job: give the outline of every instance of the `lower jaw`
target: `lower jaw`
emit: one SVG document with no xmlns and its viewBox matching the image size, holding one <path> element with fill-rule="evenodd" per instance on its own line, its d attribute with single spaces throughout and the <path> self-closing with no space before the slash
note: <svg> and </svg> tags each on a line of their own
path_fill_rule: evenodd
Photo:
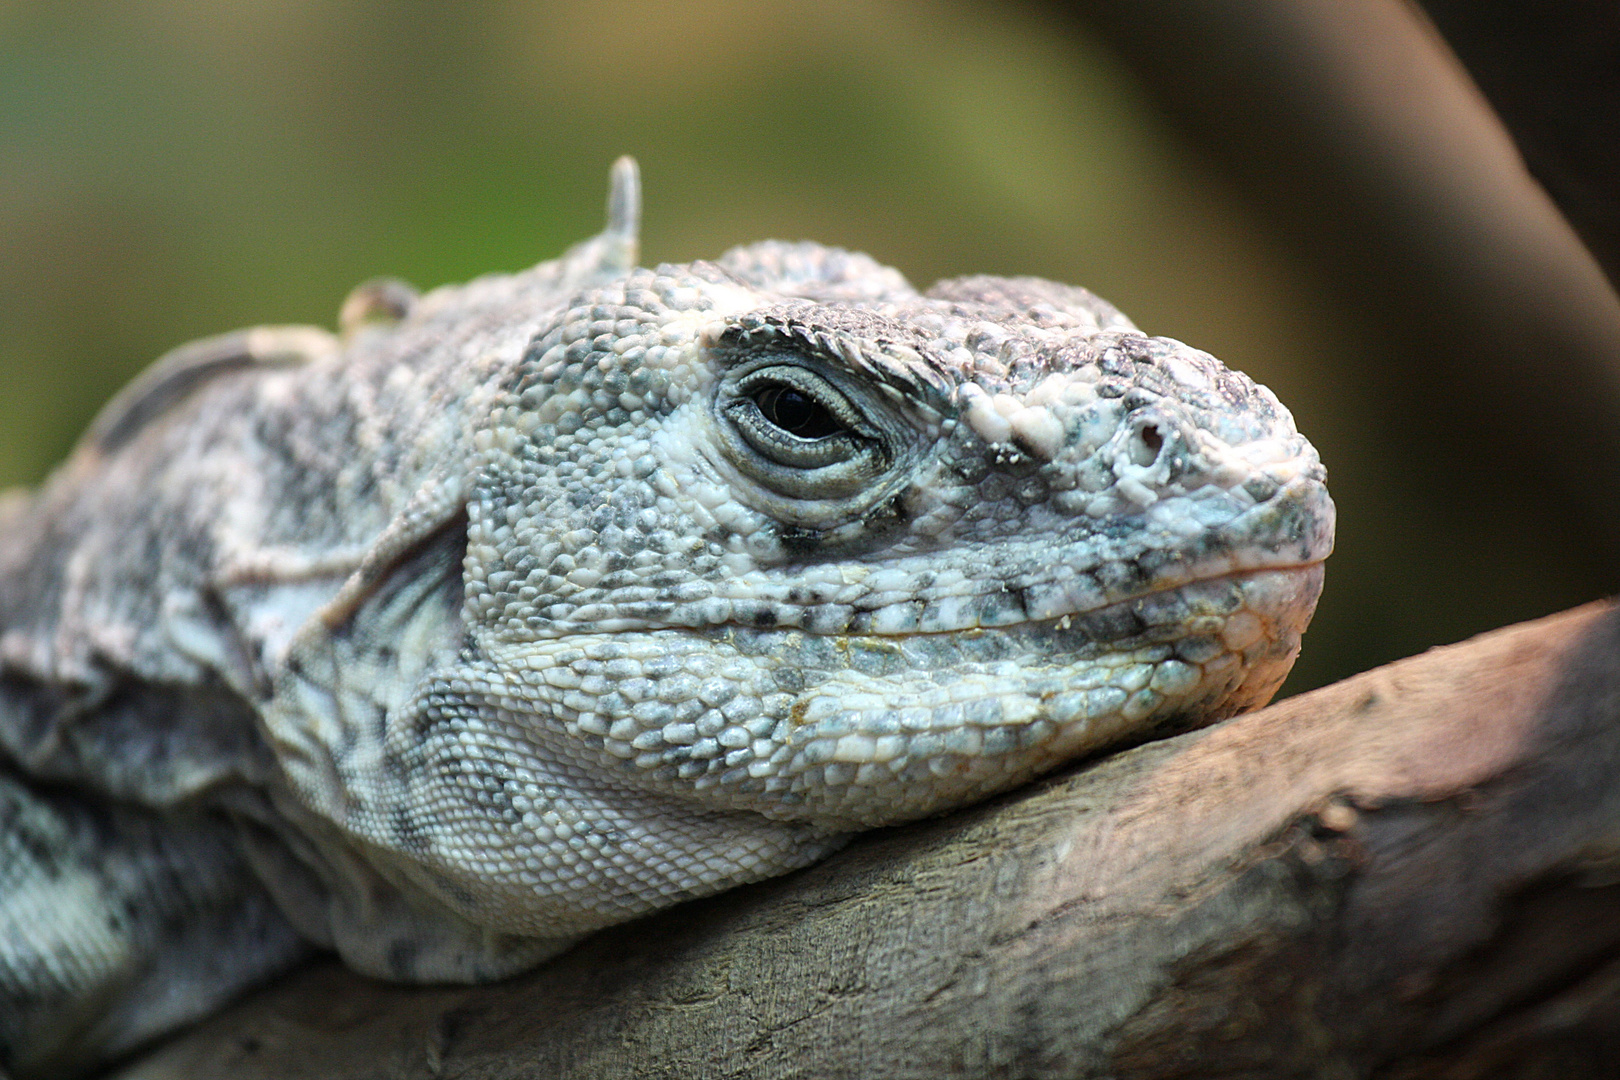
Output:
<svg viewBox="0 0 1620 1080">
<path fill-rule="evenodd" d="M 1134 693 L 1120 711 L 1127 724 L 1148 723 L 1155 731 L 1132 731 L 1136 741 L 1197 727 L 1264 706 L 1281 687 L 1299 654 L 1302 637 L 1312 617 L 1324 581 L 1321 563 L 1302 566 L 1243 571 L 1136 598 L 1092 613 L 1075 624 L 1093 626 L 1121 618 L 1126 611 L 1147 624 L 1139 638 L 1144 644 L 1161 640 L 1169 652 L 1147 687 Z M 1128 652 L 1134 643 L 1128 636 L 1114 639 L 1115 646 Z"/>
<path fill-rule="evenodd" d="M 957 716 L 933 715 L 933 730 L 911 734 L 901 760 L 863 761 L 834 746 L 852 717 L 806 729 L 806 743 L 831 739 L 822 755 L 811 753 L 789 785 L 831 817 L 872 825 L 921 816 L 1006 789 L 1070 761 L 1190 730 L 1266 704 L 1292 667 L 1321 587 L 1321 565 L 1238 572 L 1142 596 L 1069 618 L 966 633 L 936 644 L 935 663 L 947 652 L 1001 685 Z M 852 702 L 834 696 L 822 706 L 835 715 Z M 942 684 L 949 681 L 946 662 L 935 670 Z M 859 642 L 846 641 L 847 656 L 861 652 Z M 916 661 L 930 651 L 917 643 Z M 916 689 L 914 677 L 898 680 Z M 867 677 L 888 682 L 874 670 Z"/>
</svg>

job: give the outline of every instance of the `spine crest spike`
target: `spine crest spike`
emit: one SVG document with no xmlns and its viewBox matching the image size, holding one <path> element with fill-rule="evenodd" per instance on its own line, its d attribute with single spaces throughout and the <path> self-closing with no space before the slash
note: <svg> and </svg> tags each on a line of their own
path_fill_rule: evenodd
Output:
<svg viewBox="0 0 1620 1080">
<path fill-rule="evenodd" d="M 638 164 L 632 156 L 624 155 L 615 161 L 610 171 L 605 238 L 611 242 L 604 261 L 626 271 L 635 268 L 639 255 L 639 230 L 641 215 L 641 194 Z"/>
</svg>

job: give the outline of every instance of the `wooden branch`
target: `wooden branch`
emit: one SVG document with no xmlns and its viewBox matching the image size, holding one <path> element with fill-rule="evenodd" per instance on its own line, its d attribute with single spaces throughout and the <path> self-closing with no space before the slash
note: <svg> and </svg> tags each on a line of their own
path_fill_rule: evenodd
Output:
<svg viewBox="0 0 1620 1080">
<path fill-rule="evenodd" d="M 408 989 L 372 983 L 328 963 L 304 970 L 122 1072 L 132 1077 L 1079 1077 L 1375 1075 L 1399 1078 L 1611 1074 L 1620 1021 L 1620 611 L 1593 605 L 1410 658 L 1197 733 L 1135 748 L 950 817 L 868 835 L 822 866 L 605 932 L 534 974 L 490 987 Z"/>
</svg>

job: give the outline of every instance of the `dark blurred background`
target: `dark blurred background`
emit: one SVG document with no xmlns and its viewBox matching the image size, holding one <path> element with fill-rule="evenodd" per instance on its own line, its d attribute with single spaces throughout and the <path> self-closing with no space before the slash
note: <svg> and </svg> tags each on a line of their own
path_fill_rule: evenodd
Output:
<svg viewBox="0 0 1620 1080">
<path fill-rule="evenodd" d="M 1293 23 L 1334 5 L 1301 3 L 1269 30 L 1261 18 L 1233 28 L 1230 4 L 889 2 L 528 3 L 527 0 L 341 3 L 334 0 L 0 2 L 0 486 L 38 483 L 102 401 L 165 348 L 201 335 L 263 321 L 330 324 L 350 285 L 380 273 L 428 287 L 553 256 L 599 227 L 607 167 L 619 153 L 639 158 L 646 192 L 643 261 L 686 261 L 763 237 L 809 238 L 866 250 L 921 283 L 970 272 L 1038 275 L 1085 285 L 1122 306 L 1147 332 L 1188 340 L 1274 388 L 1322 452 L 1340 510 L 1339 548 L 1291 690 L 1300 690 L 1436 644 L 1609 594 L 1620 583 L 1620 378 L 1604 368 L 1619 337 L 1615 305 L 1595 268 L 1570 250 L 1513 159 L 1482 154 L 1466 139 L 1425 140 L 1422 129 L 1472 131 L 1488 115 L 1420 19 L 1384 0 L 1366 6 L 1371 21 L 1329 31 Z M 1455 130 L 1443 109 L 1479 110 Z"/>
</svg>

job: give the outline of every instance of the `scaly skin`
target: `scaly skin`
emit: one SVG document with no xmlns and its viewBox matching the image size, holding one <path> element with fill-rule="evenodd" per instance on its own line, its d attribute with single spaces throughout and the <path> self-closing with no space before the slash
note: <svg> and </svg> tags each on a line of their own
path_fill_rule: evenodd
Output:
<svg viewBox="0 0 1620 1080">
<path fill-rule="evenodd" d="M 1318 457 L 1271 393 L 1187 345 L 1145 335 L 1089 292 L 1034 279 L 963 278 L 919 292 L 863 255 L 768 242 L 692 265 L 634 269 L 637 195 L 633 165 L 616 166 L 608 232 L 550 264 L 416 297 L 397 285 L 364 286 L 345 306 L 343 339 L 304 327 L 252 331 L 180 349 L 118 398 L 37 498 L 9 509 L 0 542 L 0 744 L 10 761 L 10 853 L 0 857 L 0 919 L 54 908 L 23 954 L 0 953 L 1 1061 L 40 1074 L 80 1067 L 186 1019 L 319 944 L 364 972 L 404 980 L 489 979 L 531 965 L 595 928 L 815 861 L 857 830 L 933 814 L 1009 788 L 1072 758 L 1262 705 L 1286 675 L 1318 595 L 1334 517 Z M 178 925 L 233 950 L 204 977 L 177 959 L 203 948 Z M 106 903 L 132 912 L 109 944 L 88 931 Z M 133 869 L 117 881 L 80 880 L 114 847 Z M 50 957 L 87 952 L 96 963 L 52 966 Z"/>
</svg>

